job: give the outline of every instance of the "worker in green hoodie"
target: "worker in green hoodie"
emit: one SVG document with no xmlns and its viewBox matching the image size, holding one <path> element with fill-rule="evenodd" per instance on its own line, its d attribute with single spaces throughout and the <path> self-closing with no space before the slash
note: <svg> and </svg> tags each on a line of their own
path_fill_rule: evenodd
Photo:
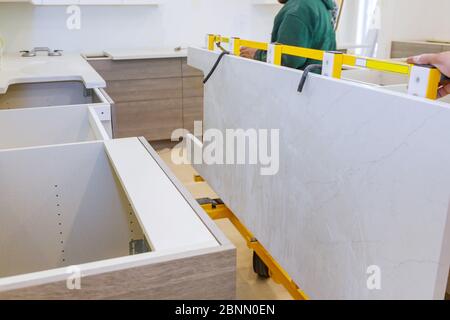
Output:
<svg viewBox="0 0 450 320">
<path fill-rule="evenodd" d="M 336 12 L 334 0 L 277 0 L 284 5 L 276 17 L 274 23 L 271 42 L 287 45 L 328 51 L 332 51 L 336 50 L 336 38 L 333 20 L 333 12 Z M 319 62 L 312 60 L 293 56 L 283 55 L 282 61 L 282 65 L 297 69 L 304 69 L 309 65 Z M 267 52 L 245 47 L 241 47 L 241 54 L 242 57 L 264 61 L 267 59 Z"/>
</svg>

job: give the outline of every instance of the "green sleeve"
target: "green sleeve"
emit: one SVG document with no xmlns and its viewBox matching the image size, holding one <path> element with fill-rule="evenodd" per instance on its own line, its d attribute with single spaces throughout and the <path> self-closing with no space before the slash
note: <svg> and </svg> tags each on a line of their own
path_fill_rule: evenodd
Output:
<svg viewBox="0 0 450 320">
<path fill-rule="evenodd" d="M 299 47 L 312 48 L 312 33 L 307 25 L 298 17 L 294 15 L 287 15 L 281 24 L 278 32 L 278 36 L 277 43 Z M 307 62 L 307 58 L 302 58 L 284 55 L 282 59 L 282 65 L 285 66 L 298 69 L 302 69 Z"/>
<path fill-rule="evenodd" d="M 266 62 L 267 60 L 267 51 L 263 50 L 257 50 L 255 54 L 255 55 L 254 59 L 260 61 Z"/>
</svg>

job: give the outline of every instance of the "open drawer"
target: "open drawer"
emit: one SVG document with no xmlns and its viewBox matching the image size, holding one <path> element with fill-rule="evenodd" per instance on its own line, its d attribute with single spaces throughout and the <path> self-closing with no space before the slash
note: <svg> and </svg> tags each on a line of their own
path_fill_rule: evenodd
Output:
<svg viewBox="0 0 450 320">
<path fill-rule="evenodd" d="M 0 263 L 0 299 L 71 299 L 75 298 L 94 299 L 114 298 L 173 299 L 233 299 L 235 294 L 235 249 L 169 171 L 144 139 L 130 138 L 126 139 L 19 149 L 0 150 Z M 80 276 L 80 290 L 69 285 L 74 276 Z"/>
</svg>

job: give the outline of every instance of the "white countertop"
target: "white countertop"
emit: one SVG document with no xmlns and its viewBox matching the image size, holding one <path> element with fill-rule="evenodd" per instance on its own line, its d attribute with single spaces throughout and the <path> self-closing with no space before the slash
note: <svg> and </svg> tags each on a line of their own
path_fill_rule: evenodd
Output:
<svg viewBox="0 0 450 320">
<path fill-rule="evenodd" d="M 109 56 L 114 60 L 122 60 L 145 59 L 173 58 L 187 57 L 187 49 L 183 48 L 179 51 L 175 51 L 174 48 L 140 48 L 138 49 L 112 49 L 104 51 L 105 55 Z"/>
<path fill-rule="evenodd" d="M 50 57 L 45 55 L 33 57 L 21 57 L 20 53 L 14 54 L 5 54 L 3 58 L 2 65 L 0 69 L 0 94 L 6 93 L 11 84 L 28 83 L 66 81 L 82 81 L 86 88 L 102 88 L 106 87 L 106 82 L 89 64 L 80 54 L 64 53 L 59 57 Z"/>
</svg>

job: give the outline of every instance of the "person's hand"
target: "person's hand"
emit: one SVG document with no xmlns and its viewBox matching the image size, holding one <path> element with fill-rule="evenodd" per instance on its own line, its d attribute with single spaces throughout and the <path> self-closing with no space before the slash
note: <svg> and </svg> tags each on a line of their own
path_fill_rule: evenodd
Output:
<svg viewBox="0 0 450 320">
<path fill-rule="evenodd" d="M 413 57 L 408 58 L 406 62 L 413 64 L 429 64 L 433 65 L 439 69 L 444 76 L 450 77 L 450 52 L 443 52 L 445 53 L 431 54 L 425 54 Z M 445 82 L 447 83 L 442 83 L 438 93 L 440 98 L 450 94 L 450 82 Z"/>
<path fill-rule="evenodd" d="M 257 51 L 257 49 L 250 48 L 246 47 L 241 47 L 240 52 L 240 56 L 246 58 L 250 59 L 254 59 Z"/>
</svg>

